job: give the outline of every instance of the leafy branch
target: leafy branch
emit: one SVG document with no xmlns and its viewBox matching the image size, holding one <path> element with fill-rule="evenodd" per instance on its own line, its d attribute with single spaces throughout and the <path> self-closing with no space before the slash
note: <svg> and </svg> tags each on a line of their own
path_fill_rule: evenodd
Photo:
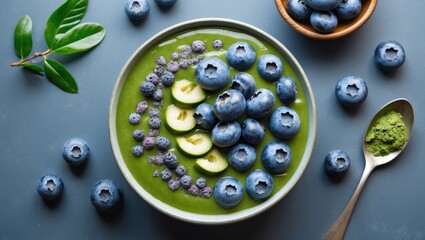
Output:
<svg viewBox="0 0 425 240">
<path fill-rule="evenodd" d="M 78 93 L 78 86 L 73 77 L 69 72 L 64 65 L 50 58 L 51 53 L 66 55 L 78 53 L 90 50 L 99 44 L 103 39 L 105 35 L 105 29 L 100 25 L 96 23 L 80 23 L 87 9 L 88 0 L 67 0 L 51 14 L 46 24 L 44 31 L 44 37 L 48 50 L 41 52 L 36 52 L 30 56 L 32 49 L 32 21 L 30 17 L 26 15 L 20 19 L 15 29 L 14 36 L 14 41 L 15 51 L 20 60 L 11 64 L 12 67 L 22 67 L 39 74 L 45 74 L 48 80 L 62 90 L 69 93 Z M 44 59 L 41 66 L 33 62 L 32 60 L 41 56 Z"/>
</svg>

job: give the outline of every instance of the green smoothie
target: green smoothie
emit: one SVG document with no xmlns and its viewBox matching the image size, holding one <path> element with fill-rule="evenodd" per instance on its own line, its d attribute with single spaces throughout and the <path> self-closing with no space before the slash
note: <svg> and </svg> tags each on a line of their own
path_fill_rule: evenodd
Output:
<svg viewBox="0 0 425 240">
<path fill-rule="evenodd" d="M 307 144 L 309 120 L 308 107 L 305 90 L 302 86 L 299 79 L 294 70 L 282 56 L 266 42 L 241 32 L 230 29 L 213 29 L 208 28 L 188 31 L 167 37 L 157 45 L 153 47 L 140 58 L 129 74 L 124 84 L 120 95 L 117 109 L 116 124 L 118 143 L 125 162 L 131 173 L 141 186 L 154 197 L 171 206 L 185 211 L 202 214 L 223 214 L 235 212 L 253 207 L 263 202 L 253 200 L 245 193 L 242 202 L 238 205 L 230 209 L 224 209 L 218 206 L 213 197 L 205 198 L 190 195 L 186 190 L 180 189 L 172 192 L 168 187 L 167 182 L 158 177 L 153 176 L 155 170 L 160 171 L 166 167 L 152 164 L 147 161 L 148 156 L 157 154 L 157 149 L 147 150 L 138 158 L 132 155 L 131 148 L 139 143 L 132 138 L 132 132 L 136 129 L 143 129 L 147 135 L 149 128 L 147 123 L 149 119 L 149 113 L 143 114 L 141 123 L 136 126 L 130 124 L 127 117 L 135 111 L 137 104 L 141 101 L 145 100 L 138 88 L 148 74 L 152 72 L 156 65 L 156 58 L 162 55 L 169 61 L 172 52 L 179 52 L 183 45 L 189 45 L 195 40 L 203 40 L 207 49 L 205 57 L 213 56 L 225 60 L 226 49 L 232 44 L 238 41 L 244 41 L 249 43 L 255 48 L 258 60 L 261 55 L 271 53 L 280 57 L 284 65 L 284 75 L 289 75 L 296 80 L 298 91 L 297 100 L 289 106 L 297 112 L 301 120 L 300 130 L 294 138 L 286 142 L 291 148 L 293 155 L 292 163 L 285 174 L 277 176 L 273 176 L 275 185 L 272 196 L 278 192 L 289 180 L 293 176 L 301 161 Z M 266 144 L 274 139 L 267 126 L 268 116 L 260 121 L 266 128 L 266 135 L 262 142 L 256 146 L 257 158 L 254 166 L 247 173 L 240 173 L 229 167 L 222 173 L 216 176 L 207 176 L 201 174 L 193 168 L 196 159 L 181 154 L 176 148 L 175 135 L 164 126 L 165 118 L 164 112 L 168 105 L 172 104 L 170 88 L 165 88 L 164 93 L 164 105 L 160 108 L 162 125 L 159 135 L 167 137 L 171 140 L 171 150 L 178 156 L 180 164 L 186 166 L 188 175 L 194 180 L 201 176 L 207 178 L 207 185 L 213 188 L 216 181 L 220 178 L 226 176 L 236 177 L 244 186 L 246 175 L 255 169 L 264 169 L 261 163 L 261 151 Z M 263 80 L 256 71 L 257 61 L 254 66 L 244 71 L 251 74 L 256 81 L 256 88 L 268 88 L 275 94 L 275 84 Z M 195 64 L 187 69 L 178 71 L 175 75 L 176 80 L 186 79 L 195 82 L 194 76 Z M 205 102 L 213 103 L 219 93 L 229 88 L 228 86 L 219 92 L 209 92 Z M 212 42 L 217 39 L 223 40 L 224 45 L 223 49 L 213 49 Z M 283 105 L 277 97 L 274 109 Z M 239 71 L 231 68 L 231 78 Z M 221 150 L 224 156 L 227 156 L 227 150 Z M 237 120 L 241 123 L 246 115 Z"/>
</svg>

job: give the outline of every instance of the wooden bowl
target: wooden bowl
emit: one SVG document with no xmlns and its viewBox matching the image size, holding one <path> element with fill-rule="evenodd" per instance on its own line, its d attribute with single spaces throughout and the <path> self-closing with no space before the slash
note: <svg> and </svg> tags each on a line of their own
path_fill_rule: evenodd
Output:
<svg viewBox="0 0 425 240">
<path fill-rule="evenodd" d="M 327 40 L 328 39 L 333 39 L 345 36 L 353 32 L 359 28 L 369 19 L 373 12 L 377 4 L 377 0 L 366 0 L 362 1 L 362 9 L 359 15 L 355 19 L 349 20 L 340 20 L 337 27 L 333 32 L 329 33 L 319 33 L 311 26 L 309 21 L 302 21 L 296 20 L 291 17 L 286 10 L 286 4 L 289 0 L 275 0 L 276 7 L 281 15 L 287 22 L 293 28 L 300 33 L 311 38 Z"/>
</svg>

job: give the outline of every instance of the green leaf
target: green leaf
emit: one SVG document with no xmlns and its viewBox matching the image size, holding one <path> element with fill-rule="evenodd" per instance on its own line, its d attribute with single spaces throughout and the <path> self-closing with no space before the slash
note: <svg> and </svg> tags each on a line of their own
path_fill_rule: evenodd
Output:
<svg viewBox="0 0 425 240">
<path fill-rule="evenodd" d="M 80 24 L 76 26 L 64 34 L 62 38 L 51 47 L 52 52 L 59 54 L 71 54 L 86 51 L 94 47 L 102 41 L 105 35 L 105 29 L 100 25 L 96 23 L 83 23 L 85 24 Z"/>
<path fill-rule="evenodd" d="M 47 46 L 50 48 L 55 44 L 58 39 L 60 39 L 63 34 L 80 23 L 86 12 L 88 0 L 68 0 L 64 3 L 51 14 L 46 24 L 44 32 L 44 36 Z"/>
<path fill-rule="evenodd" d="M 69 72 L 65 67 L 65 66 L 54 60 L 53 59 L 45 58 L 44 61 L 44 71 L 46 75 L 50 82 L 51 82 L 62 90 L 69 93 L 76 93 L 78 92 L 78 88 L 77 84 L 72 76 Z"/>
<path fill-rule="evenodd" d="M 22 59 L 26 57 L 31 53 L 33 41 L 32 43 L 32 22 L 31 18 L 27 15 L 20 19 L 15 29 L 14 35 L 14 39 L 15 51 L 18 57 Z"/>
<path fill-rule="evenodd" d="M 28 70 L 29 70 L 42 75 L 44 71 L 43 68 L 36 64 L 28 62 L 25 62 L 18 65 L 21 66 Z"/>
</svg>

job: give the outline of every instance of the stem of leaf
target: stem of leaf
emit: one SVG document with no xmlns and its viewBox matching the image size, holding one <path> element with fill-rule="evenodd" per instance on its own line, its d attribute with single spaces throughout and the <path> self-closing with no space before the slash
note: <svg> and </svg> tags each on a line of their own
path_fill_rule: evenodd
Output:
<svg viewBox="0 0 425 240">
<path fill-rule="evenodd" d="M 38 57 L 43 57 L 51 53 L 51 51 L 49 48 L 47 51 L 41 52 L 37 52 L 33 55 L 24 59 L 21 60 L 17 62 L 12 63 L 11 66 L 12 67 L 17 67 L 21 64 L 25 62 L 29 61 Z"/>
</svg>

